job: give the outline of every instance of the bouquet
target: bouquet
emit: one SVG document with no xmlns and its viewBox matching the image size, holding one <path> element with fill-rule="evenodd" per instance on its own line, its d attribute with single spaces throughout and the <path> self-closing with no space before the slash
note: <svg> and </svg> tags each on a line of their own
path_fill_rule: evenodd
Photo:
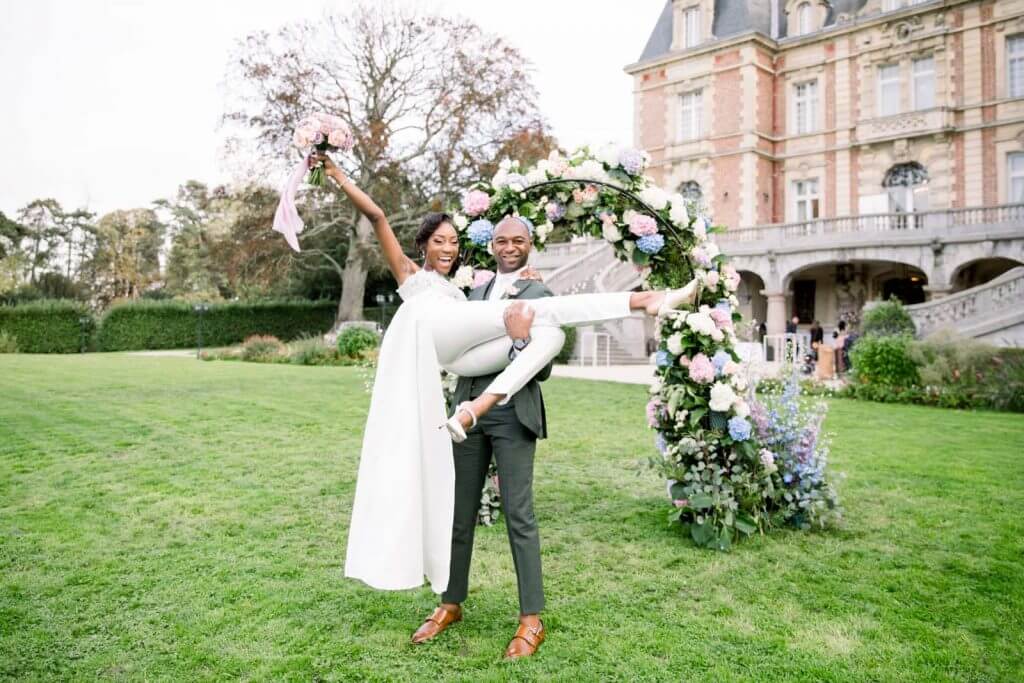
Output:
<svg viewBox="0 0 1024 683">
<path fill-rule="evenodd" d="M 351 151 L 354 143 L 354 137 L 345 122 L 339 117 L 323 113 L 315 113 L 301 120 L 293 135 L 293 142 L 300 151 L 307 152 L 306 158 L 315 150 L 320 152 Z M 324 180 L 322 164 L 318 164 L 311 169 L 307 183 L 314 186 L 324 186 Z"/>
<path fill-rule="evenodd" d="M 313 151 L 328 152 L 350 152 L 354 144 L 354 137 L 350 129 L 340 117 L 318 112 L 310 115 L 302 119 L 293 134 L 293 143 L 303 154 L 303 158 L 295 167 L 281 193 L 281 198 L 274 217 L 273 229 L 283 234 L 288 244 L 296 252 L 300 251 L 297 235 L 302 232 L 304 226 L 295 206 L 295 196 L 299 186 L 308 173 L 307 183 L 314 186 L 323 186 L 325 182 L 322 164 L 318 164 L 310 168 L 309 162 Z"/>
</svg>

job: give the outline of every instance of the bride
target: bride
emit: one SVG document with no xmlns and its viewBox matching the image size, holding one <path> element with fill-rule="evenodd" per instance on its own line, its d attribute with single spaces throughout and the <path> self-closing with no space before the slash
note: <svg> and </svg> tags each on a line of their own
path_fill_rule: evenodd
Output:
<svg viewBox="0 0 1024 683">
<path fill-rule="evenodd" d="M 533 299 L 528 303 L 535 316 L 529 345 L 510 362 L 504 319 L 505 308 L 523 303 L 508 300 L 470 301 L 447 277 L 457 266 L 460 240 L 448 214 L 430 214 L 423 222 L 414 241 L 423 258 L 422 268 L 405 255 L 382 210 L 323 153 L 313 157 L 371 223 L 403 301 L 391 321 L 379 350 L 378 367 L 365 429 L 349 531 L 345 575 L 380 589 L 405 589 L 421 586 L 425 574 L 435 593 L 443 593 L 448 583 L 454 501 L 454 473 L 452 440 L 461 441 L 483 413 L 510 398 L 560 352 L 564 338 L 561 325 L 585 325 L 629 316 L 635 310 L 654 316 L 693 302 L 697 289 L 694 281 L 681 290 L 570 295 Z M 458 375 L 479 376 L 502 371 L 484 393 L 472 401 L 461 404 L 451 418 L 447 418 L 440 378 L 441 368 Z"/>
</svg>

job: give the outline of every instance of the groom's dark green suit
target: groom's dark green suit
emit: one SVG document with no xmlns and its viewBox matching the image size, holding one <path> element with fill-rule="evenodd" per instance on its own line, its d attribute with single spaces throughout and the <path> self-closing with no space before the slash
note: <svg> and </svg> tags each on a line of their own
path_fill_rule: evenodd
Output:
<svg viewBox="0 0 1024 683">
<path fill-rule="evenodd" d="M 455 499 L 450 576 L 447 590 L 442 597 L 443 602 L 460 604 L 466 599 L 474 534 L 484 481 L 492 455 L 497 463 L 500 495 L 517 576 L 521 614 L 538 614 L 544 607 L 538 526 L 533 509 L 533 464 L 537 438 L 546 438 L 545 410 L 539 383 L 551 375 L 550 363 L 529 382 L 504 406 L 496 406 L 483 416 L 464 442 L 454 444 L 455 479 Z M 453 407 L 482 394 L 496 375 L 478 377 L 460 377 L 454 393 Z M 537 280 L 518 280 L 506 297 L 521 300 L 552 296 L 552 292 Z M 471 290 L 469 300 L 488 300 L 495 280 Z"/>
</svg>

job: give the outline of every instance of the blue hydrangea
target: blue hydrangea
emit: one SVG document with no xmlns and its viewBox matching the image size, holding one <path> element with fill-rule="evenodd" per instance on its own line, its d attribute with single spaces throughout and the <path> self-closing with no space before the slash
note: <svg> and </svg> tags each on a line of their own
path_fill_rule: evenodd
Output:
<svg viewBox="0 0 1024 683">
<path fill-rule="evenodd" d="M 635 175 L 639 175 L 643 169 L 645 160 L 643 152 L 633 148 L 628 148 L 621 151 L 619 157 L 619 162 L 623 169 L 629 173 Z"/>
<path fill-rule="evenodd" d="M 485 219 L 479 219 L 469 224 L 467 231 L 468 236 L 475 245 L 480 246 L 486 246 L 492 239 L 494 227 L 492 223 Z"/>
<path fill-rule="evenodd" d="M 711 359 L 718 375 L 722 374 L 725 365 L 733 359 L 725 350 L 718 350 Z"/>
<path fill-rule="evenodd" d="M 751 432 L 751 425 L 747 419 L 737 416 L 729 420 L 728 424 L 729 434 L 732 439 L 736 441 L 745 441 L 749 439 Z"/>
<path fill-rule="evenodd" d="M 658 350 L 656 354 L 656 365 L 659 367 L 666 367 L 671 366 L 673 362 L 671 354 L 666 350 Z"/>
<path fill-rule="evenodd" d="M 661 234 L 645 235 L 636 240 L 636 246 L 640 251 L 650 255 L 657 254 L 663 248 L 665 243 L 664 238 Z"/>
</svg>

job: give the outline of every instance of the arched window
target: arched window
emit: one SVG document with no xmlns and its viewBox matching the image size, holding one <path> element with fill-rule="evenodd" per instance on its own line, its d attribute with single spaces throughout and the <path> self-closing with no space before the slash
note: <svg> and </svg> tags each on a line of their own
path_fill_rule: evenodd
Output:
<svg viewBox="0 0 1024 683">
<path fill-rule="evenodd" d="M 797 30 L 798 36 L 812 32 L 814 29 L 812 24 L 813 20 L 813 14 L 810 2 L 803 2 L 797 8 Z"/>
<path fill-rule="evenodd" d="M 911 213 L 928 210 L 927 186 L 929 179 L 926 169 L 920 164 L 916 162 L 908 162 L 892 166 L 886 173 L 882 184 L 887 190 L 889 198 L 890 211 L 896 213 Z"/>
<path fill-rule="evenodd" d="M 679 186 L 678 191 L 683 198 L 696 204 L 700 204 L 703 196 L 702 189 L 698 182 L 693 180 L 689 180 L 684 182 Z"/>
</svg>

